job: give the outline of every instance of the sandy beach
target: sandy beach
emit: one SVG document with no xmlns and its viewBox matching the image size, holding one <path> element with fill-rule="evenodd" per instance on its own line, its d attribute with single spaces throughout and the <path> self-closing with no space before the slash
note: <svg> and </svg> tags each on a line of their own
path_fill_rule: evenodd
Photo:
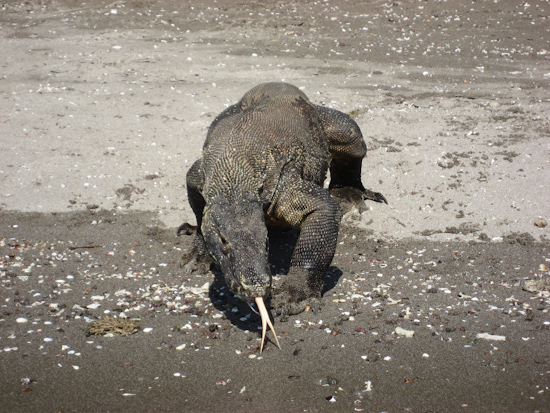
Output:
<svg viewBox="0 0 550 413">
<path fill-rule="evenodd" d="M 387 1 L 331 0 L 298 2 L 160 1 L 29 0 L 0 2 L 0 146 L 0 412 L 148 412 L 152 411 L 349 412 L 449 411 L 550 412 L 550 243 L 547 222 L 550 218 L 550 5 L 544 1 Z M 369 150 L 363 165 L 363 184 L 387 197 L 388 205 L 369 202 L 365 212 L 352 211 L 343 216 L 337 253 L 326 279 L 321 311 L 274 319 L 282 349 L 269 342 L 260 355 L 259 317 L 232 295 L 217 274 L 184 273 L 178 264 L 192 237 L 176 237 L 177 226 L 196 222 L 187 201 L 184 175 L 201 153 L 207 129 L 214 117 L 256 84 L 271 81 L 285 81 L 302 89 L 312 102 L 347 112 L 360 126 Z M 292 233 L 272 233 L 269 254 L 276 274 L 287 271 Z M 111 336 L 91 334 L 105 316 L 121 321 L 128 334 Z"/>
</svg>

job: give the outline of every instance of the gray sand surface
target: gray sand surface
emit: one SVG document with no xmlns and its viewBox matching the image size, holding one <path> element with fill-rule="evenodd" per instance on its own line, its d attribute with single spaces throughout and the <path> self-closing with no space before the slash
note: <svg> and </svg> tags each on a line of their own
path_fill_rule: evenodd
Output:
<svg viewBox="0 0 550 413">
<path fill-rule="evenodd" d="M 247 411 L 550 411 L 550 241 L 546 222 L 550 217 L 550 3 L 546 1 L 392 1 L 326 0 L 297 2 L 161 1 L 25 0 L 0 3 L 0 335 L 0 412 Z M 191 237 L 174 237 L 181 222 L 194 222 L 184 186 L 186 170 L 199 157 L 208 126 L 215 116 L 256 84 L 268 81 L 285 81 L 300 87 L 312 101 L 350 113 L 361 127 L 369 149 L 363 172 L 364 185 L 385 195 L 390 205 L 371 203 L 363 214 L 353 210 L 344 217 L 338 251 L 327 279 L 321 314 L 305 313 L 275 322 L 283 350 L 270 345 L 259 355 L 259 319 L 212 275 L 184 274 L 177 264 Z M 122 337 L 87 336 L 91 321 L 122 314 L 139 323 L 138 333 Z M 287 267 L 291 234 L 273 234 L 272 259 L 278 274 Z M 398 334 L 397 328 L 415 332 L 413 337 Z"/>
</svg>

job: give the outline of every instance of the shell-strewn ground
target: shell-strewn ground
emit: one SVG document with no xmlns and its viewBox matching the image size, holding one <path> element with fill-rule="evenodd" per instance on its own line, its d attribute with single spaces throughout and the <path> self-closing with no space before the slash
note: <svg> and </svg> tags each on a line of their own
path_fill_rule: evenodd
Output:
<svg viewBox="0 0 550 413">
<path fill-rule="evenodd" d="M 550 200 L 550 64 L 549 3 L 544 1 L 400 2 L 380 1 L 234 2 L 229 1 L 5 1 L 0 8 L 0 123 L 1 162 L 0 167 L 0 411 L 403 411 L 548 411 L 550 400 L 550 316 L 548 219 Z M 175 228 L 184 221 L 194 222 L 183 187 L 186 170 L 199 155 L 206 130 L 213 117 L 257 83 L 276 80 L 296 84 L 314 101 L 350 113 L 362 128 L 369 150 L 362 179 L 368 188 L 384 193 L 390 205 L 369 204 L 368 212 L 346 214 L 320 313 L 274 320 L 282 351 L 270 343 L 260 356 L 259 319 L 212 275 L 184 274 L 177 264 L 190 237 L 175 238 Z M 272 234 L 273 272 L 283 274 L 293 234 Z M 113 326 L 90 323 L 115 316 L 124 335 L 94 335 Z"/>
</svg>

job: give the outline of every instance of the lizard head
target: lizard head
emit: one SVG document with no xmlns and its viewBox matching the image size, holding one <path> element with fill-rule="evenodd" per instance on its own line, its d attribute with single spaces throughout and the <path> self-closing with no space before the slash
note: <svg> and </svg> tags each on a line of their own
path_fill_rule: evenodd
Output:
<svg viewBox="0 0 550 413">
<path fill-rule="evenodd" d="M 231 198 L 223 197 L 215 197 L 205 206 L 201 229 L 208 249 L 213 259 L 219 266 L 230 289 L 240 298 L 249 302 L 258 297 L 263 297 L 269 295 L 271 284 L 271 275 L 268 264 L 267 229 L 265 225 L 264 214 L 258 199 L 251 195 L 244 195 Z"/>
</svg>

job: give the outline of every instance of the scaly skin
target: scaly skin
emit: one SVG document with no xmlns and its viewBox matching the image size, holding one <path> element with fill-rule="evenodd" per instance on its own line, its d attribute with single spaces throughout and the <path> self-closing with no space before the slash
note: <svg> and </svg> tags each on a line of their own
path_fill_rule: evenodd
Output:
<svg viewBox="0 0 550 413">
<path fill-rule="evenodd" d="M 350 117 L 341 112 L 312 104 L 298 88 L 285 83 L 266 83 L 254 87 L 236 104 L 229 107 L 216 117 L 209 129 L 203 149 L 202 158 L 196 161 L 187 174 L 188 199 L 197 219 L 197 231 L 192 250 L 184 256 L 187 271 L 208 270 L 210 256 L 220 268 L 228 285 L 235 294 L 249 302 L 255 300 L 260 308 L 264 337 L 266 323 L 273 329 L 263 300 L 257 299 L 271 295 L 271 275 L 268 262 L 266 222 L 274 222 L 299 229 L 300 234 L 292 256 L 290 270 L 279 290 L 274 292 L 271 303 L 277 314 L 297 314 L 307 307 L 318 308 L 325 274 L 334 256 L 341 214 L 338 201 L 361 205 L 365 199 L 388 203 L 382 194 L 364 189 L 361 180 L 361 165 L 367 149 L 358 126 Z M 332 176 L 329 189 L 322 188 L 328 168 Z"/>
</svg>

